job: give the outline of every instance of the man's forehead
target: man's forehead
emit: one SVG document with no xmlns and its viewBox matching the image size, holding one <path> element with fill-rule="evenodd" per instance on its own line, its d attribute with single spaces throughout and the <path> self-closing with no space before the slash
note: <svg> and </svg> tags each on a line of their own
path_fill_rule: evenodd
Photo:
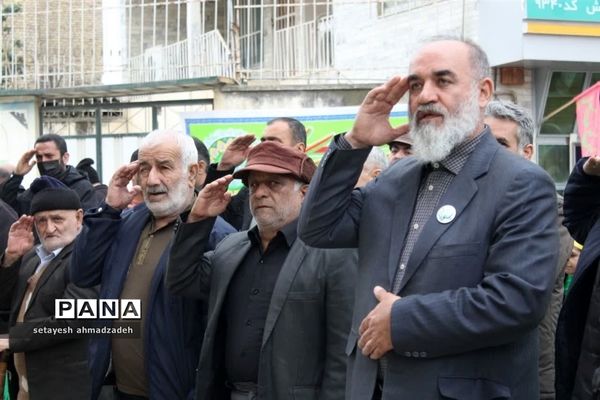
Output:
<svg viewBox="0 0 600 400">
<path fill-rule="evenodd" d="M 469 56 L 470 49 L 468 45 L 459 41 L 449 40 L 442 40 L 428 43 L 422 46 L 411 60 L 409 67 L 409 73 L 431 73 L 435 71 L 443 71 L 445 70 L 453 72 L 460 68 L 470 68 L 470 60 Z M 432 69 L 429 71 L 422 71 L 424 65 Z"/>
<path fill-rule="evenodd" d="M 58 147 L 54 141 L 48 141 L 46 142 L 40 142 L 35 144 L 34 149 L 38 152 L 43 152 L 58 151 Z"/>
<path fill-rule="evenodd" d="M 248 181 L 252 181 L 257 182 L 271 180 L 294 180 L 285 174 L 281 174 L 273 173 L 258 171 L 250 171 L 248 175 Z"/>
<path fill-rule="evenodd" d="M 34 214 L 34 218 L 37 219 L 48 218 L 61 217 L 66 218 L 70 216 L 75 216 L 77 212 L 76 210 L 48 210 L 44 211 L 41 211 Z"/>
<path fill-rule="evenodd" d="M 150 146 L 143 147 L 139 149 L 138 158 L 139 162 L 152 163 L 157 162 L 174 161 L 181 157 L 180 150 L 176 143 L 163 142 L 159 144 Z"/>
</svg>

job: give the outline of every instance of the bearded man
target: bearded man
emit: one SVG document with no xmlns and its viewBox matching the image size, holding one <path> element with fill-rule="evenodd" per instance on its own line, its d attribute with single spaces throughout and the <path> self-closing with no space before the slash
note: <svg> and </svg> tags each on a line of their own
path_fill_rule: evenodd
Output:
<svg viewBox="0 0 600 400">
<path fill-rule="evenodd" d="M 558 246 L 556 200 L 553 181 L 542 169 L 522 157 L 503 151 L 483 121 L 485 107 L 494 91 L 486 54 L 474 43 L 459 39 L 435 39 L 423 45 L 411 62 L 407 78 L 396 77 L 370 92 L 362 103 L 351 131 L 334 139 L 311 184 L 299 220 L 299 235 L 308 245 L 318 247 L 359 247 L 359 272 L 352 327 L 346 351 L 350 356 L 346 395 L 348 400 L 393 399 L 530 399 L 538 397 L 538 347 L 537 327 L 544 314 L 553 286 Z M 391 128 L 389 112 L 407 91 L 409 95 L 410 128 L 415 156 L 399 160 L 364 188 L 352 190 L 371 147 L 388 143 L 407 131 L 408 127 Z"/>
<path fill-rule="evenodd" d="M 104 385 L 104 392 L 114 392 L 114 399 L 190 399 L 194 383 L 195 371 L 205 326 L 205 309 L 199 302 L 168 294 L 163 283 L 171 240 L 180 220 L 180 214 L 190 210 L 194 200 L 194 186 L 198 171 L 197 152 L 191 137 L 172 131 L 158 130 L 150 133 L 143 139 L 139 149 L 138 160 L 118 169 L 113 176 L 109 185 L 105 204 L 85 216 L 83 231 L 76 242 L 73 254 L 71 274 L 73 282 L 82 288 L 100 284 L 100 298 L 140 299 L 142 308 L 141 325 L 136 338 L 96 337 L 92 339 L 89 363 L 92 375 L 92 399 L 97 399 Z M 222 220 L 218 219 L 209 240 L 209 248 L 213 249 L 218 241 L 235 230 Z M 134 207 L 123 217 L 122 212 L 140 191 L 145 202 Z M 127 186 L 136 173 L 138 185 L 129 190 Z"/>
</svg>

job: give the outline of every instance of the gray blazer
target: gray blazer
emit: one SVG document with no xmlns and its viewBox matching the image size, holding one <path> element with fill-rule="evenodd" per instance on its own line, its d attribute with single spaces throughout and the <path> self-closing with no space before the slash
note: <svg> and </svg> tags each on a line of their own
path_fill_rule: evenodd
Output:
<svg viewBox="0 0 600 400">
<path fill-rule="evenodd" d="M 393 305 L 391 321 L 393 350 L 387 353 L 388 367 L 383 390 L 383 399 L 533 399 L 538 397 L 538 342 L 537 327 L 546 309 L 554 280 L 558 246 L 556 200 L 553 182 L 543 170 L 534 164 L 501 148 L 487 129 L 474 151 L 441 199 L 439 205 L 453 205 L 456 210 L 456 218 L 447 224 L 438 222 L 435 212 L 424 227 L 408 262 L 399 294 L 402 298 Z M 300 216 L 299 235 L 308 244 L 321 247 L 359 246 L 359 261 L 356 300 L 351 332 L 346 350 L 350 358 L 346 399 L 351 400 L 371 400 L 377 373 L 377 362 L 365 357 L 356 346 L 360 322 L 377 303 L 371 291 L 376 284 L 389 290 L 399 262 L 402 244 L 410 222 L 424 168 L 423 163 L 412 157 L 399 161 L 362 190 L 352 190 L 370 150 L 338 150 L 334 142 L 324 158 L 312 182 Z"/>
<path fill-rule="evenodd" d="M 347 363 L 344 351 L 351 320 L 357 261 L 355 252 L 348 250 L 324 250 L 307 247 L 300 239 L 296 239 L 279 274 L 271 300 L 265 327 L 259 363 L 258 398 L 262 400 L 304 399 L 343 399 Z M 251 244 L 246 231 L 228 235 L 213 252 L 202 254 L 213 221 L 203 221 L 198 223 L 182 224 L 174 239 L 166 276 L 167 287 L 174 294 L 201 299 L 208 302 L 208 320 L 197 372 L 197 399 L 230 399 L 225 384 L 223 318 L 223 306 L 229 284 L 236 270 L 250 249 Z"/>
</svg>

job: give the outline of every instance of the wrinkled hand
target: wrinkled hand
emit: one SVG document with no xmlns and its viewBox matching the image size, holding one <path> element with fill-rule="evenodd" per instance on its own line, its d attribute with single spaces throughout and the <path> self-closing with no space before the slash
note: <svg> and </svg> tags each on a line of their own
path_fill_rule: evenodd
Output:
<svg viewBox="0 0 600 400">
<path fill-rule="evenodd" d="M 127 186 L 131 180 L 139 170 L 139 165 L 137 161 L 121 167 L 114 173 L 108 186 L 106 202 L 110 207 L 121 210 L 125 209 L 131 202 L 135 196 L 141 192 L 141 187 L 137 185 L 132 187 L 130 191 Z"/>
<path fill-rule="evenodd" d="M 587 175 L 596 176 L 600 176 L 600 156 L 595 156 L 591 157 L 584 163 L 583 170 Z"/>
<path fill-rule="evenodd" d="M 0 352 L 4 351 L 9 349 L 9 339 L 7 338 L 0 338 Z"/>
<path fill-rule="evenodd" d="M 233 179 L 233 175 L 227 175 L 206 185 L 200 192 L 197 197 L 188 217 L 187 222 L 197 222 L 211 217 L 215 217 L 224 212 L 231 199 L 231 194 L 227 192 L 228 186 Z"/>
<path fill-rule="evenodd" d="M 374 289 L 374 294 L 379 303 L 364 319 L 359 328 L 359 333 L 361 336 L 358 342 L 358 347 L 362 350 L 362 354 L 375 360 L 380 358 L 393 348 L 391 336 L 391 312 L 393 303 L 401 298 L 389 292 L 377 285 Z"/>
<path fill-rule="evenodd" d="M 250 150 L 250 146 L 255 140 L 255 136 L 251 134 L 235 138 L 226 148 L 218 165 L 216 170 L 223 171 L 227 171 L 233 169 L 242 164 L 247 157 Z"/>
<path fill-rule="evenodd" d="M 393 107 L 402 97 L 408 91 L 408 82 L 406 78 L 394 77 L 383 85 L 375 88 L 369 92 L 363 101 L 357 113 L 353 127 L 345 136 L 353 148 L 364 148 L 370 146 L 379 146 L 390 142 L 399 136 L 408 132 L 408 125 L 404 125 L 394 128 L 390 124 L 389 118 Z"/>
<path fill-rule="evenodd" d="M 33 231 L 34 219 L 32 216 L 22 215 L 18 220 L 11 225 L 8 235 L 8 240 L 3 265 L 6 266 L 10 266 L 31 249 L 34 247 L 34 238 Z"/>
<path fill-rule="evenodd" d="M 32 160 L 33 156 L 34 156 L 36 152 L 35 148 L 27 151 L 22 155 L 17 164 L 14 171 L 15 174 L 23 176 L 30 172 L 35 165 L 37 160 Z"/>
</svg>

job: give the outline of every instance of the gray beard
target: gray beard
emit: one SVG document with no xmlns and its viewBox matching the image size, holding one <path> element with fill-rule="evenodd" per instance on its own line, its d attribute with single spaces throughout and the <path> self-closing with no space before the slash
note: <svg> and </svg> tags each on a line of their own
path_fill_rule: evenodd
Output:
<svg viewBox="0 0 600 400">
<path fill-rule="evenodd" d="M 437 162 L 441 161 L 447 157 L 457 145 L 463 142 L 473 133 L 479 122 L 481 113 L 478 102 L 478 90 L 473 90 L 470 96 L 461 104 L 455 113 L 451 114 L 441 105 L 426 105 L 418 107 L 411 116 L 410 125 L 410 130 L 413 141 L 413 151 L 416 157 L 425 162 Z M 422 123 L 417 125 L 415 116 L 418 111 L 429 111 L 438 113 L 444 116 L 441 127 L 431 123 Z"/>
<path fill-rule="evenodd" d="M 183 212 L 191 204 L 191 200 L 193 197 L 193 189 L 189 188 L 187 184 L 187 177 L 178 182 L 174 188 L 170 191 L 168 199 L 162 202 L 150 202 L 146 200 L 146 193 L 144 193 L 144 197 L 145 203 L 153 216 L 159 218 L 179 214 Z"/>
</svg>

